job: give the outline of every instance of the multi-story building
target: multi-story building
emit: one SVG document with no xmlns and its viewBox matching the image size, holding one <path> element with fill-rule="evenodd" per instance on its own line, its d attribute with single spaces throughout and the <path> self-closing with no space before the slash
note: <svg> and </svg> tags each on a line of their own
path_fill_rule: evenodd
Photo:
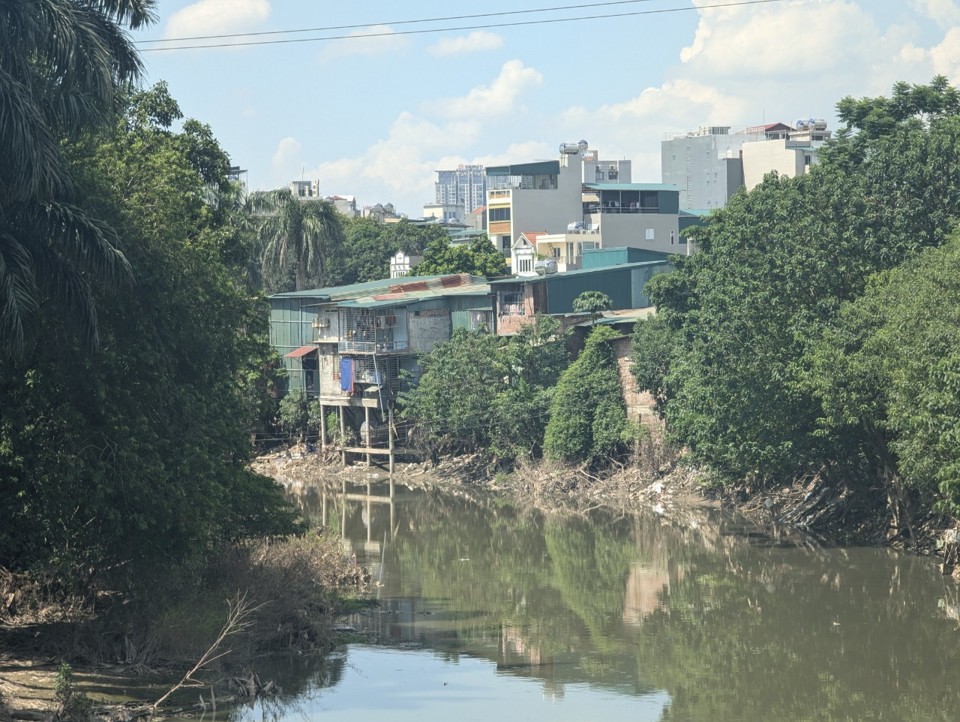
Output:
<svg viewBox="0 0 960 722">
<path fill-rule="evenodd" d="M 497 247 L 511 258 L 511 266 L 517 274 L 532 274 L 537 260 L 552 260 L 560 271 L 579 268 L 579 260 L 584 250 L 605 247 L 630 247 L 669 253 L 687 253 L 680 217 L 678 189 L 668 184 L 632 183 L 630 161 L 603 161 L 582 142 L 562 145 L 559 160 L 487 168 L 488 175 L 510 178 L 509 187 L 488 191 L 488 234 Z"/>
<path fill-rule="evenodd" d="M 694 131 L 668 134 L 661 144 L 662 182 L 677 187 L 680 193 L 678 206 L 682 209 L 708 210 L 724 206 L 729 198 L 743 187 L 753 188 L 767 172 L 775 170 L 783 175 L 794 176 L 805 171 L 816 159 L 816 149 L 831 136 L 824 120 L 799 120 L 795 126 L 779 123 L 749 127 L 732 134 L 729 126 L 704 126 Z"/>
<path fill-rule="evenodd" d="M 348 454 L 377 455 L 388 455 L 392 469 L 397 450 L 393 411 L 398 393 L 420 376 L 419 357 L 450 338 L 455 329 L 493 329 L 495 323 L 490 292 L 486 279 L 461 274 L 379 280 L 345 286 L 283 293 L 271 296 L 270 343 L 283 357 L 290 391 L 300 391 L 321 404 L 321 444 L 327 445 L 326 411 L 337 411 L 340 432 L 338 446 L 345 464 Z"/>
<path fill-rule="evenodd" d="M 331 203 L 336 209 L 340 213 L 349 218 L 357 217 L 359 213 L 357 207 L 356 198 L 352 195 L 334 195 L 325 197 L 325 200 Z"/>
<path fill-rule="evenodd" d="M 289 187 L 293 195 L 300 198 L 320 198 L 319 187 L 320 183 L 319 180 L 295 180 L 290 182 Z"/>
<path fill-rule="evenodd" d="M 435 184 L 435 202 L 424 206 L 424 215 L 436 215 L 436 213 L 427 213 L 427 208 L 442 209 L 443 215 L 438 216 L 446 220 L 453 218 L 464 222 L 466 216 L 485 204 L 488 186 L 488 177 L 482 164 L 461 164 L 454 170 L 437 170 L 437 180 Z"/>
<path fill-rule="evenodd" d="M 381 222 L 392 222 L 399 221 L 402 217 L 396 211 L 392 203 L 382 204 L 378 203 L 372 206 L 364 206 L 362 210 L 362 216 L 365 218 L 372 218 Z"/>
</svg>

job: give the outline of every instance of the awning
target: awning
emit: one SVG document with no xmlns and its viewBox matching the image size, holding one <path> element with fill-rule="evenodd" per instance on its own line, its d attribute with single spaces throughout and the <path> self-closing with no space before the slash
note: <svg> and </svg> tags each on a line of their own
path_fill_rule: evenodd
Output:
<svg viewBox="0 0 960 722">
<path fill-rule="evenodd" d="M 313 345 L 306 345 L 298 348 L 293 351 L 286 354 L 285 357 L 290 358 L 301 358 L 317 350 L 319 346 Z"/>
</svg>

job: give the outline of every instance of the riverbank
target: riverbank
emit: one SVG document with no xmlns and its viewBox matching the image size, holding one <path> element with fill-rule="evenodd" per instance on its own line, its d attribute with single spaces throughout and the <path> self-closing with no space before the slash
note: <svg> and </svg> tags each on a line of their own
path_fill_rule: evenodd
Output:
<svg viewBox="0 0 960 722">
<path fill-rule="evenodd" d="M 262 656 L 277 652 L 304 655 L 329 651 L 339 638 L 334 621 L 365 603 L 361 597 L 370 580 L 368 571 L 345 556 L 335 535 L 311 532 L 304 537 L 272 540 L 226 548 L 203 567 L 181 571 L 155 583 L 152 598 L 125 600 L 106 592 L 86 597 L 45 586 L 36 579 L 0 570 L 0 722 L 12 719 L 53 720 L 71 699 L 80 700 L 84 720 L 106 716 L 114 721 L 202 712 L 203 698 L 225 705 L 270 696 L 275 691 L 269 678 L 255 676 Z"/>
<path fill-rule="evenodd" d="M 960 567 L 957 563 L 959 534 L 956 520 L 929 510 L 914 517 L 905 528 L 895 528 L 890 519 L 885 492 L 881 489 L 858 489 L 832 485 L 816 474 L 775 489 L 753 489 L 747 483 L 721 488 L 709 485 L 706 476 L 654 441 L 642 456 L 644 462 L 622 466 L 607 474 L 594 474 L 585 469 L 545 462 L 523 463 L 512 473 L 499 473 L 490 469 L 484 456 L 477 454 L 443 459 L 435 465 L 429 462 L 398 464 L 394 476 L 395 483 L 417 488 L 458 486 L 493 492 L 546 511 L 583 511 L 601 506 L 626 512 L 646 509 L 660 516 L 675 516 L 694 506 L 719 506 L 772 535 L 788 529 L 805 533 L 825 545 L 879 546 L 941 558 L 941 570 L 960 581 Z M 258 458 L 256 470 L 276 479 L 296 494 L 308 487 L 331 482 L 365 483 L 385 480 L 389 476 L 383 468 L 358 465 L 342 467 L 338 458 L 295 448 Z"/>
</svg>

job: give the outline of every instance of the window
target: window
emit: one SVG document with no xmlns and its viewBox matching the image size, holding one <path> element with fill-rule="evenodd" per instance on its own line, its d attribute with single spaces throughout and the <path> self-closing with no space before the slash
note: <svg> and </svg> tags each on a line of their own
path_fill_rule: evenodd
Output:
<svg viewBox="0 0 960 722">
<path fill-rule="evenodd" d="M 510 236 L 501 236 L 501 250 L 505 252 L 509 252 L 510 248 Z"/>
<path fill-rule="evenodd" d="M 645 231 L 645 237 L 647 241 L 651 241 L 655 240 L 655 232 L 653 228 L 646 228 Z"/>
<path fill-rule="evenodd" d="M 510 207 L 504 208 L 489 208 L 489 222 L 510 221 Z"/>
</svg>

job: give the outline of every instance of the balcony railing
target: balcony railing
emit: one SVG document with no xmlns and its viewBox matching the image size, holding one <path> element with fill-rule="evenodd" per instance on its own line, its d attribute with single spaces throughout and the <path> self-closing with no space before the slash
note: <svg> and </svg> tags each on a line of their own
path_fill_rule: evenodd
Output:
<svg viewBox="0 0 960 722">
<path fill-rule="evenodd" d="M 402 352 L 408 350 L 408 341 L 365 341 L 341 340 L 339 344 L 339 349 L 340 353 L 389 353 Z"/>
</svg>

